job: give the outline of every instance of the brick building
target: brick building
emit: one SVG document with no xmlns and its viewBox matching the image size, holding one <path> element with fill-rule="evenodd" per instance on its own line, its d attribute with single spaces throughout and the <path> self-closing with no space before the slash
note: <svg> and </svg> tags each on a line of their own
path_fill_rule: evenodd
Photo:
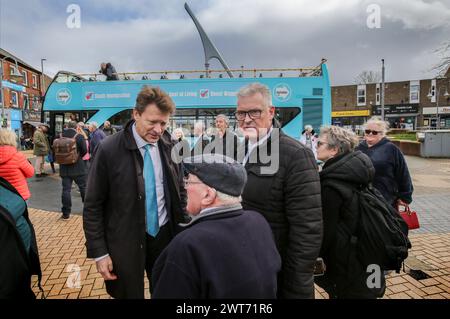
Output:
<svg viewBox="0 0 450 319">
<path fill-rule="evenodd" d="M 440 118 L 440 128 L 450 128 L 450 72 L 447 72 L 446 76 L 438 79 L 413 80 L 409 81 L 389 82 L 385 83 L 385 119 L 390 122 L 391 127 L 398 127 L 414 129 L 419 128 L 432 128 L 436 127 L 436 119 Z M 381 102 L 380 95 L 381 83 L 368 84 L 337 86 L 332 87 L 332 124 L 353 128 L 358 130 L 365 121 L 372 116 L 381 114 Z"/>
<path fill-rule="evenodd" d="M 42 77 L 42 73 L 38 70 L 12 54 L 5 50 L 0 48 L 0 66 L 2 74 L 2 81 L 0 99 L 0 106 L 4 113 L 3 126 L 13 130 L 19 135 L 23 135 L 28 136 L 33 133 L 35 125 L 41 121 L 41 97 L 50 83 L 51 79 L 47 76 Z M 22 80 L 16 80 L 10 75 L 18 71 L 22 76 Z M 17 60 L 18 70 L 16 70 L 16 62 Z M 44 87 L 41 86 L 44 80 Z"/>
</svg>

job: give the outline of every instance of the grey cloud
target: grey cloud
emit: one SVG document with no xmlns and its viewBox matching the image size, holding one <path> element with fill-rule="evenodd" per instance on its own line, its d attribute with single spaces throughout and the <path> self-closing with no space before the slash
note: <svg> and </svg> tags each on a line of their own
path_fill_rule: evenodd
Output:
<svg viewBox="0 0 450 319">
<path fill-rule="evenodd" d="M 249 68 L 300 67 L 317 65 L 322 57 L 327 58 L 333 84 L 352 84 L 355 76 L 363 70 L 379 70 L 381 58 L 386 58 L 388 81 L 414 79 L 434 76 L 428 69 L 439 59 L 431 51 L 447 38 L 450 28 L 447 22 L 448 1 L 397 0 L 393 1 L 380 0 L 382 19 L 382 29 L 368 29 L 366 25 L 366 7 L 373 2 L 356 0 L 342 1 L 328 0 L 319 2 L 310 0 L 256 1 L 235 1 L 221 0 L 207 1 L 195 0 L 188 3 L 231 68 L 238 68 L 242 65 Z M 65 25 L 67 14 L 62 3 L 56 7 L 49 1 L 23 1 L 1 0 L 0 46 L 16 54 L 32 65 L 40 66 L 40 57 L 47 57 L 46 69 L 54 74 L 61 69 L 82 73 L 96 72 L 101 61 L 111 61 L 119 72 L 173 69 L 202 69 L 204 61 L 202 45 L 196 29 L 183 7 L 184 1 L 142 1 L 132 0 L 127 2 L 98 0 L 90 2 L 78 1 L 82 7 L 82 29 L 68 29 Z M 115 14 L 122 9 L 128 13 L 133 13 L 132 18 L 106 20 L 107 14 Z M 34 36 L 22 42 L 21 34 L 28 34 L 31 29 Z M 96 12 L 103 10 L 102 19 L 96 19 Z M 221 68 L 217 62 L 212 62 L 212 68 Z"/>
</svg>

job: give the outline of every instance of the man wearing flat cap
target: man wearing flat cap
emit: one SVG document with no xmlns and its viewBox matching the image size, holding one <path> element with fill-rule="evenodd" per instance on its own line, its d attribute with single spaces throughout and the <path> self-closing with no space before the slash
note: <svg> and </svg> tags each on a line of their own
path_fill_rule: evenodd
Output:
<svg viewBox="0 0 450 319">
<path fill-rule="evenodd" d="M 152 271 L 153 298 L 275 298 L 277 291 L 277 275 L 281 267 L 281 259 L 277 251 L 271 230 L 263 216 L 253 211 L 244 211 L 240 203 L 241 195 L 247 180 L 245 168 L 231 158 L 217 154 L 206 154 L 183 159 L 184 167 L 189 174 L 185 180 L 185 185 L 188 197 L 187 210 L 193 219 L 187 224 L 183 224 L 185 230 L 178 234 L 160 255 Z"/>
</svg>

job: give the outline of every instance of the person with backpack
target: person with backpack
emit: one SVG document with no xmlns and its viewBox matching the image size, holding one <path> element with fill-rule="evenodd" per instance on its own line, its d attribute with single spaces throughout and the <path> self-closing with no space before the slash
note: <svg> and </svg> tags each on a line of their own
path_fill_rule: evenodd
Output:
<svg viewBox="0 0 450 319">
<path fill-rule="evenodd" d="M 38 288 L 43 292 L 41 285 L 42 274 L 41 270 L 37 243 L 33 226 L 28 215 L 27 205 L 21 194 L 5 179 L 0 176 L 0 241 L 1 245 L 0 254 L 0 299 L 32 300 L 36 298 L 31 286 L 32 275 L 38 275 Z"/>
<path fill-rule="evenodd" d="M 401 263 L 407 256 L 407 251 L 410 246 L 407 236 L 407 227 L 399 215 L 371 185 L 375 171 L 372 163 L 369 157 L 359 151 L 354 151 L 359 141 L 356 135 L 351 131 L 335 126 L 326 126 L 321 128 L 317 149 L 318 159 L 325 163 L 320 174 L 321 184 L 324 233 L 320 255 L 324 260 L 326 267 L 325 275 L 321 277 L 316 277 L 315 282 L 329 294 L 330 298 L 373 299 L 383 296 L 386 288 L 384 270 L 399 270 Z"/>
<path fill-rule="evenodd" d="M 358 145 L 357 149 L 369 156 L 375 168 L 375 174 L 373 184 L 393 207 L 397 208 L 398 205 L 408 207 L 412 201 L 413 185 L 406 161 L 400 149 L 386 138 L 386 133 L 390 124 L 378 117 L 373 117 L 365 123 L 364 140 Z"/>
<path fill-rule="evenodd" d="M 85 195 L 87 176 L 87 168 L 83 160 L 83 158 L 87 152 L 86 142 L 84 136 L 76 132 L 77 123 L 71 120 L 68 124 L 68 128 L 63 130 L 62 137 L 55 140 L 53 146 L 54 149 L 56 162 L 60 164 L 60 175 L 62 179 L 62 219 L 65 220 L 69 219 L 71 211 L 71 191 L 73 180 L 77 184 L 83 203 Z"/>
</svg>

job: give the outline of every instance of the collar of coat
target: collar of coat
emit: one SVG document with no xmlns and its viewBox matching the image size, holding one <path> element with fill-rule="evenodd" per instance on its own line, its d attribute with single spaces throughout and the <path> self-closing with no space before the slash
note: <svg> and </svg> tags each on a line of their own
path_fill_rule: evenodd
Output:
<svg viewBox="0 0 450 319">
<path fill-rule="evenodd" d="M 138 148 L 136 144 L 136 142 L 133 136 L 132 127 L 132 126 L 135 122 L 136 121 L 132 120 L 127 123 L 125 127 L 124 132 L 126 136 L 125 141 L 125 145 L 127 149 L 132 150 L 137 150 Z M 171 136 L 166 130 L 162 135 L 158 141 L 158 146 L 167 149 L 170 153 L 171 147 L 175 144 L 172 140 Z"/>
<path fill-rule="evenodd" d="M 184 227 L 188 227 L 202 219 L 209 217 L 231 212 L 235 211 L 242 210 L 242 205 L 239 203 L 235 204 L 229 205 L 225 205 L 218 207 L 207 208 L 203 210 L 197 215 L 193 217 L 192 218 L 189 223 L 180 223 L 179 226 Z"/>
</svg>

